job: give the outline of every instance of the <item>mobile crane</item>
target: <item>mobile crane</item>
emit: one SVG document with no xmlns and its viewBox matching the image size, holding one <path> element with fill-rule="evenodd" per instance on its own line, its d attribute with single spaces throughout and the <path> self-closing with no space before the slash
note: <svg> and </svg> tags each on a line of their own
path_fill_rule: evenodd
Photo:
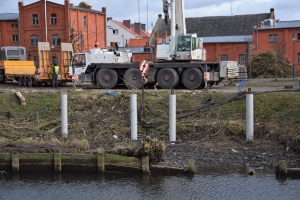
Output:
<svg viewBox="0 0 300 200">
<path fill-rule="evenodd" d="M 164 89 L 176 88 L 178 83 L 182 83 L 188 89 L 204 88 L 204 80 L 210 85 L 218 83 L 227 78 L 234 78 L 238 77 L 238 66 L 236 61 L 216 62 L 205 62 L 206 52 L 203 46 L 203 40 L 197 37 L 197 33 L 191 34 L 186 34 L 185 18 L 184 11 L 184 0 L 162 0 L 163 4 L 163 10 L 165 14 L 166 23 L 169 23 L 169 8 L 171 8 L 171 35 L 169 41 L 164 41 L 155 46 L 155 56 L 154 60 L 148 60 L 149 68 L 147 75 L 148 83 L 153 83 L 157 82 L 160 87 Z M 79 81 L 86 82 L 90 82 L 105 89 L 113 88 L 120 81 L 124 81 L 128 88 L 141 88 L 143 84 L 143 78 L 140 72 L 139 67 L 140 63 L 136 62 L 131 62 L 132 58 L 132 53 L 128 52 L 120 52 L 117 47 L 114 52 L 101 49 L 95 45 L 95 48 L 83 53 L 75 53 L 72 60 L 72 65 L 69 70 L 72 75 L 76 75 Z"/>
</svg>

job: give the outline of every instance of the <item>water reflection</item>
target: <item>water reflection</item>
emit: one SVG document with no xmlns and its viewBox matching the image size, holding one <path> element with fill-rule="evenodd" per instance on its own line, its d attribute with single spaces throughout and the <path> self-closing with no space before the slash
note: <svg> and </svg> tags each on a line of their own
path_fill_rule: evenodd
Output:
<svg viewBox="0 0 300 200">
<path fill-rule="evenodd" d="M 300 180 L 291 178 L 281 179 L 276 179 L 275 174 L 271 174 L 258 170 L 253 176 L 248 175 L 245 168 L 229 167 L 217 167 L 201 168 L 199 173 L 192 176 L 165 176 L 122 174 L 33 174 L 29 174 L 7 175 L 0 177 L 0 199 L 73 199 L 164 199 L 298 199 L 300 184 Z"/>
</svg>

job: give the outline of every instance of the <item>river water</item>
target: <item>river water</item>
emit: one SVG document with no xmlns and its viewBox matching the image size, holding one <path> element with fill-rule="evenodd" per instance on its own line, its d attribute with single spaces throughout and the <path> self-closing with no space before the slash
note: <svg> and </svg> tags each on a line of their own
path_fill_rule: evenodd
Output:
<svg viewBox="0 0 300 200">
<path fill-rule="evenodd" d="M 185 175 L 171 176 L 165 176 L 122 174 L 67 174 L 67 173 L 59 175 L 55 174 L 23 174 L 13 175 L 9 174 L 0 176 L 0 200 L 20 199 L 24 200 L 45 199 L 57 200 L 66 199 L 71 200 L 82 199 L 86 200 L 91 199 L 124 199 L 128 200 L 153 199 L 228 199 L 239 199 L 300 199 L 300 179 L 292 178 L 279 179 L 272 173 L 266 173 L 262 171 L 256 170 L 254 175 L 248 175 L 246 170 L 242 168 L 232 168 L 213 168 L 200 170 L 200 172 L 190 176 Z"/>
</svg>

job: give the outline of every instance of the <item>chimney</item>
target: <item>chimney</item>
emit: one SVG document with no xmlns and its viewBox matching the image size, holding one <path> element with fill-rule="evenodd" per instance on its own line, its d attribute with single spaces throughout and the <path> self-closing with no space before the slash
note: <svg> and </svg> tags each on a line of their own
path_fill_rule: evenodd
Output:
<svg viewBox="0 0 300 200">
<path fill-rule="evenodd" d="M 159 18 L 161 19 L 162 18 L 162 14 L 159 14 L 158 17 Z"/>
<path fill-rule="evenodd" d="M 275 19 L 275 14 L 274 10 L 276 10 L 274 8 L 270 8 L 270 19 L 276 20 Z"/>
<path fill-rule="evenodd" d="M 102 12 L 105 13 L 106 13 L 106 7 L 102 7 Z"/>
<path fill-rule="evenodd" d="M 107 17 L 107 21 L 112 20 L 112 17 Z"/>
<path fill-rule="evenodd" d="M 92 7 L 93 6 L 88 5 L 88 9 L 90 9 L 91 11 Z"/>
<path fill-rule="evenodd" d="M 146 31 L 146 25 L 145 24 L 141 24 L 141 29 L 145 31 Z"/>
<path fill-rule="evenodd" d="M 141 23 L 140 22 L 138 23 L 134 23 L 134 30 L 139 36 L 141 32 L 140 30 L 141 28 Z"/>
<path fill-rule="evenodd" d="M 131 27 L 131 20 L 130 19 L 128 20 L 123 20 L 123 24 L 128 28 L 130 29 Z"/>
</svg>

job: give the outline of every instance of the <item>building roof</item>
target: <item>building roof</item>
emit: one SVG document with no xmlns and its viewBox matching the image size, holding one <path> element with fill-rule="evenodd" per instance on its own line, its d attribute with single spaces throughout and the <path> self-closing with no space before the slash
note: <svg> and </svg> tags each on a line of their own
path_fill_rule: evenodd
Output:
<svg viewBox="0 0 300 200">
<path fill-rule="evenodd" d="M 125 30 L 138 37 L 139 35 L 130 28 L 129 28 L 121 22 L 116 20 L 112 20 L 111 18 L 112 21 L 121 27 Z"/>
<path fill-rule="evenodd" d="M 252 26 L 258 24 L 261 20 L 269 19 L 271 13 L 265 13 L 261 14 L 240 15 L 228 16 L 214 16 L 210 17 L 192 18 L 186 18 L 187 33 L 196 33 L 200 37 L 215 36 L 219 36 L 242 35 L 248 35 L 252 34 Z"/>
<path fill-rule="evenodd" d="M 139 38 L 141 39 L 137 38 L 130 38 L 128 42 L 128 47 L 134 47 L 145 46 L 148 41 L 149 38 Z"/>
<path fill-rule="evenodd" d="M 266 19 L 270 19 L 270 13 L 264 13 L 260 14 L 235 15 L 231 16 L 218 16 L 202 17 L 186 18 L 186 25 L 187 33 L 197 33 L 198 38 L 199 37 L 224 36 L 247 35 L 251 35 L 253 26 Z M 165 21 L 160 15 L 152 32 L 150 39 L 150 44 L 154 44 L 154 33 L 158 31 L 158 37 L 163 37 L 163 32 L 166 30 L 169 36 L 170 34 L 170 23 L 166 26 Z"/>
<path fill-rule="evenodd" d="M 0 21 L 9 20 L 18 20 L 19 18 L 19 13 L 0 13 Z"/>
<path fill-rule="evenodd" d="M 204 37 L 200 37 L 203 39 L 203 43 L 236 43 L 248 41 L 252 42 L 252 35 L 238 35 L 234 36 L 220 36 Z"/>
<path fill-rule="evenodd" d="M 150 37 L 150 33 L 142 29 L 140 29 L 140 36 L 139 34 L 135 32 L 134 28 L 134 24 L 133 26 L 131 23 L 130 28 L 125 25 L 123 24 L 125 23 L 116 20 L 110 19 L 111 20 L 115 23 L 121 27 L 125 30 L 126 30 L 137 37 L 144 37 L 148 38 Z"/>
<path fill-rule="evenodd" d="M 258 29 L 272 29 L 289 28 L 293 28 L 300 27 L 300 20 L 288 21 L 279 21 L 275 22 L 274 20 L 274 25 L 270 25 L 270 23 L 266 20 L 261 22 L 262 26 L 262 27 Z M 252 27 L 254 28 L 258 27 L 256 26 Z"/>
</svg>

